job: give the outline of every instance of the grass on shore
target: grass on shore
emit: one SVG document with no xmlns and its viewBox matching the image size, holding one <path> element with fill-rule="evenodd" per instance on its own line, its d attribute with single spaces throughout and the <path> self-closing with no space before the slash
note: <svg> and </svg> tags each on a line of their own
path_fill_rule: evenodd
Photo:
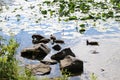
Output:
<svg viewBox="0 0 120 80">
<path fill-rule="evenodd" d="M 20 67 L 18 66 L 18 62 L 15 57 L 16 51 L 19 46 L 19 45 L 12 36 L 8 41 L 2 38 L 4 37 L 0 36 L 0 80 L 35 80 L 35 79 L 31 74 L 30 76 L 30 71 L 26 70 L 21 74 L 20 73 Z"/>
</svg>

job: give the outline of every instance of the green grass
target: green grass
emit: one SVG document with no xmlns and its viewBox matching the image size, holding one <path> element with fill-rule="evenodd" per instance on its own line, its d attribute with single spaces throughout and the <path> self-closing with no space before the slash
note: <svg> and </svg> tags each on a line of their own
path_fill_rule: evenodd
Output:
<svg viewBox="0 0 120 80">
<path fill-rule="evenodd" d="M 0 47 L 0 80 L 34 80 L 36 79 L 32 76 L 30 71 L 26 69 L 24 70 L 26 71 L 21 74 L 19 73 L 20 71 L 20 67 L 18 66 L 18 62 L 14 56 L 16 53 L 16 49 L 18 48 L 19 44 L 15 41 L 13 37 L 12 37 L 7 41 L 0 36 L 0 44 L 1 42 Z"/>
<path fill-rule="evenodd" d="M 55 78 L 50 79 L 48 78 L 43 78 L 40 80 L 69 80 L 69 78 L 71 74 L 71 73 L 66 70 L 61 70 L 61 72 L 62 76 Z"/>
<path fill-rule="evenodd" d="M 7 41 L 0 36 L 0 44 L 1 42 L 0 49 L 0 80 L 35 80 L 37 79 L 33 76 L 32 75 L 32 74 L 30 70 L 25 68 L 24 71 L 25 72 L 20 73 L 21 68 L 18 66 L 18 62 L 14 56 L 16 53 L 16 51 L 19 46 L 19 45 L 12 36 L 8 41 Z M 54 80 L 68 80 L 68 75 L 64 74 L 64 75 L 58 78 L 51 79 Z M 43 79 L 39 79 L 42 80 L 51 80 L 48 78 L 41 78 Z"/>
</svg>

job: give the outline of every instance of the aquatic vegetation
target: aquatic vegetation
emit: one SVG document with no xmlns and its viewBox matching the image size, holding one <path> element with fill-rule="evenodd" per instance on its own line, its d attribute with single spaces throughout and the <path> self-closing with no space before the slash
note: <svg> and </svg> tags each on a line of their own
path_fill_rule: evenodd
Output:
<svg viewBox="0 0 120 80">
<path fill-rule="evenodd" d="M 97 80 L 97 77 L 93 72 L 90 76 L 90 80 Z"/>
<path fill-rule="evenodd" d="M 46 77 L 41 79 L 42 80 L 69 80 L 69 76 L 72 74 L 66 71 L 68 70 L 65 70 L 63 71 L 62 72 L 63 75 L 59 77 L 55 78 L 52 78 L 50 79 Z"/>
<path fill-rule="evenodd" d="M 18 62 L 15 57 L 16 51 L 19 45 L 12 36 L 12 38 L 11 38 L 7 41 L 6 39 L 6 42 L 3 38 L 3 37 L 0 36 L 0 42 L 2 42 L 2 45 L 0 45 L 0 80 L 35 80 L 35 79 L 31 74 L 30 76 L 30 71 L 25 69 L 25 73 L 19 74 L 20 70 L 20 67 L 18 66 Z"/>
<path fill-rule="evenodd" d="M 105 22 L 110 19 L 114 19 L 112 20 L 115 21 L 119 22 L 120 20 L 119 14 L 120 8 L 120 1 L 116 0 L 109 0 L 111 1 L 106 0 L 98 1 L 100 2 L 93 0 L 56 0 L 50 1 L 46 0 L 42 1 L 31 1 L 27 0 L 25 1 L 23 0 L 23 1 L 26 5 L 21 4 L 22 2 L 20 3 L 15 1 L 13 4 L 15 3 L 16 4 L 17 2 L 17 6 L 15 5 L 11 5 L 10 7 L 7 3 L 6 6 L 0 6 L 0 15 L 1 17 L 0 22 L 5 23 L 9 22 L 8 26 L 9 25 L 13 26 L 11 24 L 12 21 L 9 21 L 12 20 L 13 20 L 14 23 L 16 20 L 16 23 L 21 24 L 17 26 L 26 26 L 26 23 L 23 22 L 31 23 L 36 24 L 40 24 L 43 22 L 41 21 L 48 20 L 55 19 L 57 20 L 58 18 L 58 22 L 62 22 L 75 21 L 82 22 L 84 24 L 86 22 L 93 26 L 88 26 L 91 27 L 98 27 L 98 26 L 94 24 L 99 23 L 100 20 L 104 22 Z M 82 23 L 78 23 L 78 25 L 74 28 L 78 27 L 78 32 L 83 33 L 87 30 L 86 25 L 85 28 L 78 26 Z M 10 29 L 6 30 L 4 31 L 10 31 L 8 30 Z M 92 21 L 93 21 L 93 23 L 89 22 Z M 102 24 L 101 22 L 100 24 Z M 3 14 L 4 13 L 6 14 Z"/>
<path fill-rule="evenodd" d="M 93 11 L 95 12 L 92 12 L 93 13 L 97 14 L 98 15 L 99 13 L 99 11 L 104 10 L 101 12 L 104 14 L 106 14 L 106 16 L 101 16 L 103 17 L 107 17 L 107 19 L 111 17 L 113 17 L 113 11 L 110 11 L 115 8 L 109 6 L 111 5 L 115 5 L 111 3 L 115 3 L 118 2 L 114 0 L 114 1 L 111 0 L 111 2 L 96 2 L 93 0 L 84 0 L 86 1 L 82 0 L 66 0 L 68 1 L 64 0 L 57 0 L 59 1 L 54 0 L 50 2 L 49 0 L 49 7 L 52 6 L 53 6 L 53 4 L 57 7 L 59 7 L 53 11 L 56 11 L 54 12 L 57 16 L 62 17 L 67 17 L 71 18 L 71 15 L 77 18 L 74 18 L 78 20 L 79 20 L 79 17 L 81 21 L 82 20 L 94 19 L 95 17 L 98 17 L 98 16 L 94 16 L 92 19 L 90 15 L 91 15 L 91 10 L 92 11 Z M 80 15 L 83 17 L 81 19 L 80 16 L 76 15 L 76 13 L 81 14 L 81 13 L 88 14 L 89 14 L 89 18 L 83 19 L 85 17 L 84 15 Z M 96 10 L 97 8 L 98 12 L 96 13 L 94 10 Z M 102 18 L 95 18 L 97 19 L 101 19 Z M 73 19 L 68 19 L 71 20 L 75 20 Z M 43 2 L 46 3 L 46 2 L 47 1 Z M 119 6 L 119 4 L 116 5 Z M 64 4 L 65 3 L 67 4 Z"/>
<path fill-rule="evenodd" d="M 96 22 L 100 20 L 106 21 L 108 19 L 112 18 L 114 19 L 115 17 L 115 21 L 120 21 L 118 17 L 118 15 L 116 15 L 117 11 L 119 11 L 120 6 L 119 1 L 115 0 L 107 1 L 108 0 L 97 2 L 96 2 L 93 0 L 55 0 L 47 2 L 49 9 L 55 11 L 51 13 L 50 16 L 57 16 L 59 21 L 69 21 L 73 20 L 74 21 L 76 20 L 85 22 L 89 20 L 94 20 L 92 21 Z M 84 28 L 81 26 L 79 26 L 79 30 L 77 30 L 81 33 L 84 33 L 86 30 L 86 28 Z M 48 10 L 45 10 L 48 12 L 45 12 L 49 15 Z M 96 26 L 94 23 L 93 26 Z M 54 8 L 52 7 L 50 6 L 54 6 Z M 46 2 L 47 1 L 43 2 L 46 3 Z M 53 13 L 55 15 L 52 15 Z M 46 17 L 45 18 L 49 17 L 48 16 Z"/>
</svg>

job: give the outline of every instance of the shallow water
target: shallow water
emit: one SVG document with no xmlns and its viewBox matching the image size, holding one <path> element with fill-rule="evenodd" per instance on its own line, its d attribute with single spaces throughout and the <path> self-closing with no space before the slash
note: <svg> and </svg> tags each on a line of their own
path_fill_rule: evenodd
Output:
<svg viewBox="0 0 120 80">
<path fill-rule="evenodd" d="M 115 31 L 116 29 L 115 30 L 108 33 L 109 32 L 98 32 L 97 30 L 91 29 L 87 30 L 84 35 L 83 33 L 82 35 L 77 32 L 76 31 L 75 29 L 71 28 L 69 29 L 69 25 L 63 27 L 67 30 L 64 31 L 64 36 L 62 30 L 57 32 L 57 30 L 54 34 L 57 38 L 65 40 L 66 45 L 61 45 L 62 47 L 62 49 L 66 47 L 70 47 L 77 57 L 79 59 L 83 60 L 84 62 L 84 73 L 80 76 L 78 76 L 70 78 L 70 80 L 89 80 L 91 74 L 94 73 L 98 78 L 98 80 L 119 80 L 120 76 L 119 78 L 120 75 L 118 74 L 120 65 L 120 32 L 117 28 L 117 31 Z M 18 53 L 16 56 L 17 59 L 21 61 L 20 65 L 23 66 L 27 64 L 35 64 L 40 62 L 36 60 L 35 61 L 26 59 L 21 57 L 20 54 L 20 52 L 23 48 L 33 46 L 32 41 L 31 35 L 34 33 L 42 34 L 43 35 L 48 38 L 49 38 L 49 34 L 45 35 L 45 33 L 44 29 L 38 30 L 34 30 L 34 26 L 30 28 L 29 27 L 30 31 L 27 31 L 27 29 L 22 30 L 15 35 L 15 39 L 20 43 L 20 47 L 18 49 Z M 40 76 L 36 76 L 39 77 L 58 77 L 61 75 L 59 69 L 59 64 L 51 66 L 52 67 L 52 71 L 51 71 L 50 75 Z M 100 45 L 101 46 L 86 46 L 86 39 L 90 40 L 91 41 L 98 41 Z M 53 50 L 52 50 L 50 54 L 45 58 L 46 60 L 50 59 L 50 56 L 57 52 Z M 9 35 L 6 35 L 5 32 L 1 32 L 4 37 L 8 38 Z M 46 28 L 46 29 L 50 27 L 51 26 L 42 25 L 47 27 Z M 94 33 L 100 33 L 98 34 L 89 34 L 93 32 Z M 98 52 L 97 54 L 93 54 L 94 51 Z M 50 44 L 49 46 L 51 46 Z M 19 30 L 19 27 L 18 28 Z"/>
<path fill-rule="evenodd" d="M 21 61 L 18 65 L 23 66 L 27 64 L 35 64 L 40 62 L 36 60 L 29 60 L 21 57 L 20 55 L 20 51 L 24 48 L 33 46 L 31 35 L 35 33 L 40 34 L 48 38 L 50 37 L 50 34 L 54 34 L 58 39 L 62 39 L 65 41 L 65 45 L 61 45 L 62 47 L 62 49 L 68 47 L 70 47 L 77 57 L 79 59 L 83 60 L 84 62 L 84 73 L 80 76 L 78 76 L 70 78 L 70 80 L 89 80 L 90 78 L 90 76 L 93 72 L 98 78 L 98 80 L 119 80 L 120 76 L 119 72 L 120 72 L 119 68 L 120 66 L 120 23 L 118 22 L 113 21 L 115 20 L 110 19 L 105 22 L 100 20 L 101 21 L 96 22 L 96 26 L 93 26 L 93 21 L 88 21 L 89 24 L 88 25 L 84 34 L 80 34 L 80 33 L 76 31 L 76 24 L 74 21 L 66 22 L 58 22 L 57 19 L 44 20 L 37 23 L 33 22 L 36 17 L 32 16 L 30 16 L 31 11 L 24 5 L 23 4 L 23 8 L 25 11 L 23 12 L 19 10 L 15 13 L 11 13 L 10 11 L 4 11 L 4 13 L 0 14 L 0 20 L 2 20 L 1 24 L 0 25 L 0 35 L 4 36 L 4 38 L 9 38 L 11 32 L 14 33 L 15 37 L 15 38 L 20 45 L 20 46 L 17 51 L 16 58 Z M 61 75 L 59 69 L 59 64 L 55 65 L 52 65 L 52 70 L 50 74 L 51 75 L 46 75 L 44 76 L 51 77 L 57 77 Z M 86 43 L 86 39 L 90 40 L 91 41 L 98 41 L 100 45 L 101 46 L 87 46 Z M 50 59 L 50 56 L 58 52 L 53 50 L 52 50 L 49 55 L 46 56 L 45 59 Z M 15 16 L 17 13 L 21 14 L 20 18 L 21 20 L 19 21 L 18 22 Z M 16 5 L 12 6 L 9 7 L 11 7 L 10 10 L 12 10 L 17 7 L 19 7 L 17 3 Z M 33 3 L 35 3 L 34 0 L 31 1 L 33 2 L 27 3 L 28 6 Z M 6 16 L 11 18 L 7 18 L 10 20 L 4 20 L 4 19 Z M 33 18 L 33 20 L 29 20 L 29 18 Z M 97 54 L 93 54 L 96 50 Z M 84 23 L 81 21 L 79 21 L 79 23 Z M 51 47 L 51 45 L 47 45 L 50 47 Z M 42 76 L 38 76 L 36 77 L 40 77 Z"/>
<path fill-rule="evenodd" d="M 85 80 L 89 80 L 84 78 L 87 76 L 88 77 L 92 74 L 90 73 L 95 73 L 95 74 L 98 78 L 98 80 L 119 80 L 120 76 L 120 74 L 118 74 L 119 70 L 118 68 L 120 67 L 120 57 L 119 59 L 120 55 L 120 36 L 115 34 L 114 35 L 114 36 L 118 36 L 114 38 L 111 34 L 106 35 L 108 36 L 97 36 L 95 37 L 97 38 L 93 38 L 96 36 L 93 37 L 89 37 L 91 41 L 92 40 L 97 40 L 99 42 L 100 46 L 87 46 L 86 47 L 85 42 L 84 38 L 83 41 L 77 45 L 73 47 L 72 48 L 73 52 L 75 52 L 78 58 L 84 61 L 84 74 L 82 75 L 82 79 Z M 97 54 L 93 54 L 93 51 L 99 52 Z M 109 36 L 110 38 L 107 37 Z M 85 74 L 87 75 L 84 75 Z"/>
</svg>

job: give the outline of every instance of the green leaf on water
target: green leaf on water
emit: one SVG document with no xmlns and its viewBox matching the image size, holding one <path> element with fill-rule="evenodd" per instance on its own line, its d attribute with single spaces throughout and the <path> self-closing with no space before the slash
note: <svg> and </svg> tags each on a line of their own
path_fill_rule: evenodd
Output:
<svg viewBox="0 0 120 80">
<path fill-rule="evenodd" d="M 43 10 L 40 12 L 44 15 L 48 14 L 47 13 L 47 10 Z"/>
<path fill-rule="evenodd" d="M 82 34 L 85 32 L 85 28 L 82 28 L 78 31 Z"/>
<path fill-rule="evenodd" d="M 73 16 L 69 17 L 69 20 L 77 20 L 77 17 L 76 16 Z"/>
<path fill-rule="evenodd" d="M 79 26 L 83 28 L 85 27 L 85 24 L 80 24 Z"/>
</svg>

